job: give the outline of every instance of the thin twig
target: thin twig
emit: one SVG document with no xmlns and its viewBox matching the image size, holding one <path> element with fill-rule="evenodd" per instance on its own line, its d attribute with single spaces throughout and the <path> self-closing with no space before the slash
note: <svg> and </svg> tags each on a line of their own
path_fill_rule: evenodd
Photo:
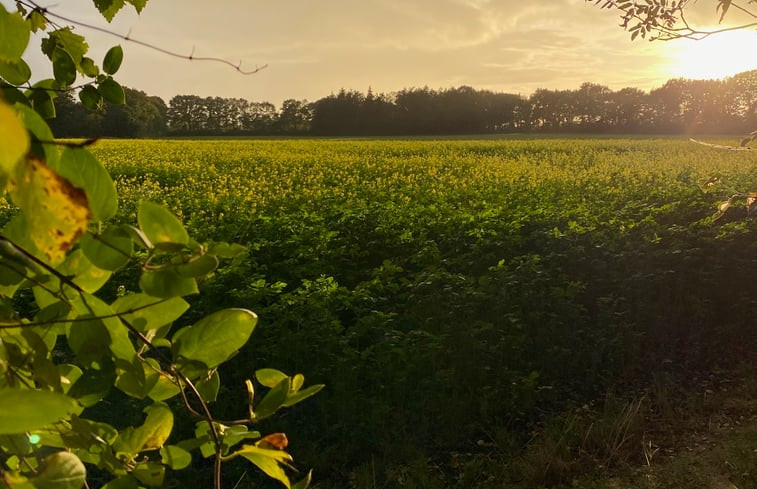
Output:
<svg viewBox="0 0 757 489">
<path fill-rule="evenodd" d="M 160 304 L 165 302 L 170 299 L 161 299 L 156 302 L 137 307 L 117 313 L 105 315 L 64 319 L 54 319 L 39 321 L 33 321 L 22 323 L 16 323 L 0 322 L 0 329 L 10 329 L 18 327 L 28 327 L 83 322 L 115 318 L 119 318 L 125 315 L 133 314 L 140 311 Z M 4 263 L 0 263 L 0 265 L 8 265 Z"/>
<path fill-rule="evenodd" d="M 165 49 L 159 46 L 152 44 L 133 38 L 128 34 L 124 35 L 99 26 L 89 24 L 63 16 L 37 4 L 35 1 L 28 0 L 19 2 L 29 7 L 36 9 L 43 14 L 51 16 L 71 24 L 110 35 L 164 54 L 169 56 L 192 61 L 202 61 L 215 62 L 227 65 L 233 68 L 242 75 L 250 75 L 255 74 L 266 68 L 269 65 L 257 66 L 251 70 L 242 70 L 241 63 L 235 64 L 225 59 L 216 57 L 200 57 L 194 56 L 194 47 L 191 55 L 186 55 Z"/>
</svg>

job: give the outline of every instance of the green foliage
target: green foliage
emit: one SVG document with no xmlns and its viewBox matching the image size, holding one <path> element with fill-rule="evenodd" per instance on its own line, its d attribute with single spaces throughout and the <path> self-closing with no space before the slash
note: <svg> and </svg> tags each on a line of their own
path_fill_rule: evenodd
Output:
<svg viewBox="0 0 757 489">
<path fill-rule="evenodd" d="M 223 380 L 241 384 L 254 371 L 253 411 L 288 376 L 291 391 L 298 383 L 294 372 L 306 372 L 309 381 L 330 386 L 316 403 L 302 405 L 307 415 L 264 418 L 261 425 L 297 434 L 298 462 L 314 465 L 322 487 L 495 487 L 506 470 L 518 481 L 514 460 L 549 415 L 604 397 L 608 388 L 642 392 L 647 378 L 664 369 L 684 371 L 742 357 L 755 347 L 753 288 L 754 221 L 739 200 L 720 220 L 711 221 L 718 204 L 733 193 L 718 184 L 702 193 L 698 184 L 715 173 L 737 189 L 756 188 L 754 162 L 739 152 L 719 150 L 676 139 L 544 139 L 507 137 L 476 140 L 343 140 L 103 141 L 92 148 L 109 166 L 123 197 L 118 220 L 138 214 L 140 198 L 164 202 L 179 214 L 191 235 L 206 240 L 241 240 L 251 249 L 205 282 L 189 313 L 211 313 L 221 307 L 250 307 L 262 320 L 251 341 L 219 369 Z M 239 408 L 222 387 L 216 403 L 236 416 Z M 576 455 L 586 431 L 567 450 L 564 460 Z M 623 446 L 643 463 L 637 441 Z M 591 436 L 613 438 L 596 422 Z M 271 396 L 273 406 L 283 399 L 283 386 Z M 460 454 L 460 466 L 452 467 L 453 453 Z M 289 375 L 265 368 L 272 364 Z M 536 486 L 544 473 L 533 473 Z M 224 246 L 208 246 L 220 254 Z"/>
<path fill-rule="evenodd" d="M 286 443 L 270 448 L 269 438 L 244 426 L 309 397 L 323 386 L 302 387 L 303 377 L 299 374 L 271 390 L 253 411 L 252 385 L 249 381 L 249 417 L 223 425 L 209 410 L 222 386 L 218 369 L 244 347 L 257 324 L 257 315 L 244 308 L 227 308 L 186 320 L 191 305 L 183 297 L 199 293 L 198 283 L 216 273 L 222 259 L 235 258 L 247 252 L 245 247 L 219 242 L 205 245 L 191 239 L 180 219 L 165 207 L 145 200 L 139 204 L 136 227 L 110 221 L 119 213 L 116 187 L 107 170 L 83 144 L 56 142 L 44 119 L 54 116 L 53 98 L 71 87 L 79 75 L 93 79 L 82 86 L 79 96 L 88 107 L 124 103 L 124 89 L 112 78 L 124 58 L 120 45 L 107 51 L 101 71 L 87 55 L 89 47 L 84 38 L 68 28 L 52 28 L 41 9 L 26 13 L 19 2 L 19 12 L 10 13 L 0 4 L 0 75 L 5 97 L 0 99 L 0 187 L 13 207 L 13 217 L 0 229 L 0 481 L 9 489 L 76 489 L 87 486 L 87 464 L 112 477 L 103 487 L 114 489 L 162 486 L 172 472 L 190 468 L 194 452 L 214 458 L 214 487 L 221 489 L 221 464 L 239 454 L 288 488 L 291 457 L 286 451 Z M 42 80 L 21 94 L 17 86 L 29 79 L 31 72 L 22 58 L 31 32 L 50 28 L 41 48 L 52 64 L 54 79 Z M 110 292 L 114 272 L 138 274 L 139 291 Z M 175 428 L 183 413 L 201 420 L 194 437 Z M 99 10 L 109 21 L 126 2 L 95 1 Z M 144 421 L 128 412 L 144 406 Z M 114 411 L 107 416 L 97 416 L 106 403 Z M 146 5 L 145 0 L 129 2 L 139 11 Z M 235 444 L 254 442 L 233 453 Z"/>
</svg>

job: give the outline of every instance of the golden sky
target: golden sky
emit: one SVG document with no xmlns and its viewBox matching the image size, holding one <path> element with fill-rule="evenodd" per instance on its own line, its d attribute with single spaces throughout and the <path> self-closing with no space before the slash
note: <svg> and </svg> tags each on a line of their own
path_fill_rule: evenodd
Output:
<svg viewBox="0 0 757 489">
<path fill-rule="evenodd" d="M 754 30 L 729 36 L 705 51 L 705 42 L 679 41 L 664 42 L 630 41 L 630 36 L 619 27 L 617 13 L 580 0 L 223 0 L 194 3 L 186 0 L 151 0 L 140 16 L 129 7 L 119 14 L 110 26 L 96 14 L 91 0 L 67 0 L 49 5 L 51 11 L 109 28 L 170 50 L 198 56 L 220 56 L 249 69 L 267 64 L 268 68 L 253 76 L 243 76 L 223 65 L 178 60 L 133 44 L 82 29 L 91 42 L 93 57 L 99 60 L 110 45 L 121 43 L 127 55 L 117 79 L 124 84 L 167 99 L 177 94 L 236 97 L 279 104 L 286 98 L 315 100 L 344 88 L 387 93 L 409 87 L 445 88 L 462 85 L 527 95 L 539 88 L 557 89 L 576 88 L 585 80 L 607 85 L 616 90 L 630 85 L 648 90 L 675 76 L 702 77 L 723 76 L 757 68 L 757 34 Z M 690 20 L 713 24 L 715 0 L 699 0 L 690 13 Z M 37 54 L 30 56 L 33 68 L 42 65 Z M 32 40 L 32 51 L 37 51 L 38 40 Z"/>
</svg>

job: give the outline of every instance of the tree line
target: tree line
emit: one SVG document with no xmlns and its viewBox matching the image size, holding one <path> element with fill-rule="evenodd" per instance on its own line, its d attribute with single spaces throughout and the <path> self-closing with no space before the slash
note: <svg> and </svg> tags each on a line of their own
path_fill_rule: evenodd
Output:
<svg viewBox="0 0 757 489">
<path fill-rule="evenodd" d="M 87 137 L 91 136 L 122 137 L 261 135 L 372 136 L 438 134 L 479 134 L 525 132 L 614 134 L 747 133 L 757 126 L 757 69 L 720 80 L 672 79 L 650 92 L 631 87 L 614 91 L 600 84 L 585 83 L 575 90 L 539 89 L 529 96 L 480 90 L 465 86 L 447 89 L 411 88 L 390 94 L 344 90 L 315 101 L 288 99 L 278 108 L 270 102 L 253 102 L 239 98 L 201 97 L 194 95 L 177 95 L 166 104 L 162 99 L 134 89 L 126 89 L 126 105 L 104 105 L 99 111 L 88 111 L 69 93 L 56 98 L 57 118 L 50 124 L 61 137 Z"/>
</svg>

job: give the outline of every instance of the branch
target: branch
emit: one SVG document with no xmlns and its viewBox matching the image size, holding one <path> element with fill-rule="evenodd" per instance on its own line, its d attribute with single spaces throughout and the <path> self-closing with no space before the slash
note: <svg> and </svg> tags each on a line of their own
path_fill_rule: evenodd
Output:
<svg viewBox="0 0 757 489">
<path fill-rule="evenodd" d="M 122 324 L 150 350 L 159 359 L 169 366 L 169 372 L 179 378 L 193 393 L 201 405 L 205 420 L 209 423 L 210 431 L 216 450 L 215 475 L 215 489 L 221 489 L 220 482 L 221 478 L 220 467 L 222 450 L 220 436 L 214 424 L 216 422 L 213 417 L 208 406 L 197 389 L 189 378 L 178 370 L 166 356 L 145 336 L 127 320 L 122 316 L 126 313 L 116 314 Z M 4 236 L 0 235 L 0 242 L 5 242 L 46 271 L 53 275 L 63 284 L 67 285 L 76 291 L 82 299 L 85 305 L 94 314 L 92 308 L 88 305 L 86 300 L 87 292 L 83 289 L 70 278 L 64 275 L 31 253 Z M 183 389 L 179 382 L 179 388 Z"/>
<path fill-rule="evenodd" d="M 29 327 L 50 325 L 83 322 L 105 319 L 118 318 L 122 316 L 132 314 L 137 312 L 160 304 L 170 299 L 161 299 L 156 302 L 133 308 L 122 312 L 99 316 L 73 318 L 67 319 L 57 319 L 20 323 L 16 323 L 0 322 L 0 329 L 10 329 L 20 327 Z M 0 263 L 0 265 L 5 265 L 4 263 Z"/>
<path fill-rule="evenodd" d="M 241 61 L 235 64 L 225 59 L 216 57 L 200 57 L 194 56 L 194 48 L 189 55 L 186 55 L 168 50 L 156 45 L 132 38 L 128 34 L 124 35 L 99 26 L 89 24 L 66 17 L 51 11 L 48 9 L 39 5 L 34 0 L 28 0 L 18 2 L 37 10 L 44 15 L 53 17 L 65 22 L 84 28 L 101 32 L 164 54 L 173 57 L 193 61 L 202 61 L 215 62 L 227 65 L 233 68 L 242 75 L 250 75 L 255 74 L 266 68 L 269 65 L 257 66 L 251 70 L 243 70 L 241 67 Z"/>
</svg>

